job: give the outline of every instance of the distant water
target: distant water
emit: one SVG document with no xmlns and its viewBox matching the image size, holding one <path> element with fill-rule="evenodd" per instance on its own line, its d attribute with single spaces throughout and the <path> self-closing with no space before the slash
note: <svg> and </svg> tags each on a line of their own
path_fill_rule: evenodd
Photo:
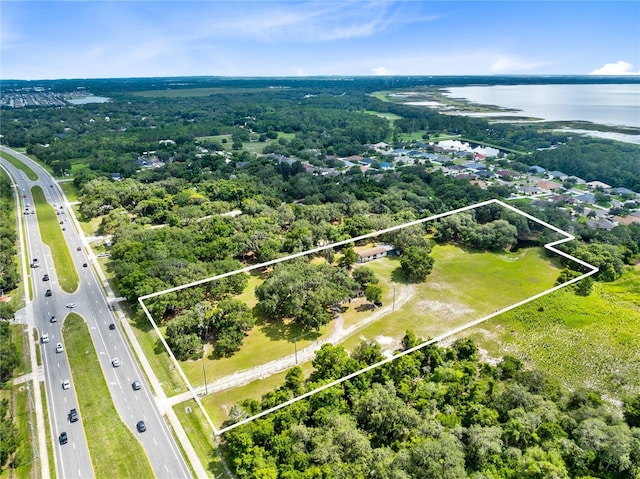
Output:
<svg viewBox="0 0 640 479">
<path fill-rule="evenodd" d="M 109 101 L 109 98 L 105 97 L 90 96 L 86 97 L 85 97 L 66 100 L 70 103 L 78 105 L 94 103 L 105 103 Z"/>
<path fill-rule="evenodd" d="M 606 125 L 626 126 L 640 128 L 640 84 L 552 84 L 548 85 L 504 85 L 457 87 L 449 88 L 449 97 L 464 98 L 475 103 L 487 104 L 520 110 L 516 113 L 506 113 L 505 115 L 527 116 L 552 121 L 586 121 Z"/>
</svg>

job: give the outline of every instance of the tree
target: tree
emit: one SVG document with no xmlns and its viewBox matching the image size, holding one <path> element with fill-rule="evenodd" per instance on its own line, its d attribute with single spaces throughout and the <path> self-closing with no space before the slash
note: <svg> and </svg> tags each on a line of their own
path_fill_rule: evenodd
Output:
<svg viewBox="0 0 640 479">
<path fill-rule="evenodd" d="M 629 427 L 633 427 L 640 428 L 640 394 L 636 394 L 636 395 L 625 398 L 623 412 L 624 410 L 624 418 Z"/>
<path fill-rule="evenodd" d="M 379 281 L 375 274 L 373 270 L 365 266 L 361 266 L 354 269 L 352 273 L 353 278 L 359 285 L 363 291 L 367 284 L 377 284 Z"/>
<path fill-rule="evenodd" d="M 382 297 L 382 289 L 379 285 L 375 284 L 368 284 L 364 291 L 365 296 L 367 300 L 375 305 L 380 305 Z"/>
<path fill-rule="evenodd" d="M 340 259 L 338 265 L 346 269 L 350 269 L 353 264 L 357 263 L 358 259 L 358 255 L 355 251 L 352 244 L 343 249 L 341 258 Z"/>
<path fill-rule="evenodd" d="M 420 282 L 424 281 L 431 271 L 433 267 L 434 260 L 429 254 L 427 249 L 413 246 L 409 246 L 403 253 L 400 259 L 401 268 L 406 278 L 412 282 Z"/>
<path fill-rule="evenodd" d="M 358 287 L 346 270 L 326 264 L 315 265 L 302 260 L 278 264 L 267 280 L 256 288 L 256 295 L 259 301 L 258 305 L 264 314 L 271 318 L 280 320 L 289 318 L 307 328 L 317 329 L 330 321 L 332 317 L 329 307 L 336 304 L 354 297 Z"/>
</svg>

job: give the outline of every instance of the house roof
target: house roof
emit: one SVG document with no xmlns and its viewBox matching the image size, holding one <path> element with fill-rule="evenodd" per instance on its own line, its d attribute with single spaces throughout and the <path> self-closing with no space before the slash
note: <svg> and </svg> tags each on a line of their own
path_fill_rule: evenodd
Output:
<svg viewBox="0 0 640 479">
<path fill-rule="evenodd" d="M 551 190 L 558 189 L 562 187 L 562 185 L 556 182 L 544 180 L 543 180 L 536 182 L 536 186 L 544 190 Z"/>
<path fill-rule="evenodd" d="M 391 245 L 382 245 L 377 245 L 369 249 L 357 252 L 361 258 L 363 258 L 380 254 L 385 252 L 392 251 L 396 248 Z"/>
</svg>

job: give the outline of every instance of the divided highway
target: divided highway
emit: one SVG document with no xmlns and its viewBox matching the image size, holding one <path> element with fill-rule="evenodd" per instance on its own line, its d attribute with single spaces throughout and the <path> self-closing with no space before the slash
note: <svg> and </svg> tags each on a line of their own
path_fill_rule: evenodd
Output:
<svg viewBox="0 0 640 479">
<path fill-rule="evenodd" d="M 45 374 L 46 387 L 52 434 L 55 439 L 56 468 L 59 477 L 92 477 L 93 473 L 82 423 L 82 410 L 78 422 L 69 422 L 69 411 L 78 406 L 72 382 L 67 390 L 65 380 L 72 380 L 65 351 L 56 352 L 56 344 L 63 343 L 61 332 L 63 318 L 71 310 L 81 315 L 88 325 L 112 399 L 122 421 L 128 426 L 144 447 L 157 478 L 180 478 L 192 476 L 152 396 L 146 381 L 117 322 L 107 297 L 94 269 L 94 261 L 82 232 L 69 211 L 69 205 L 61 190 L 46 170 L 22 154 L 1 146 L 0 148 L 29 166 L 40 178 L 36 181 L 29 180 L 25 174 L 4 160 L 0 160 L 16 181 L 17 189 L 23 200 L 28 259 L 31 273 L 34 297 L 25 310 L 28 324 L 34 324 L 40 333 L 48 334 L 48 341 L 40 344 Z M 70 250 L 80 278 L 79 289 L 70 295 L 60 289 L 49 248 L 42 242 L 30 193 L 30 188 L 37 185 L 41 187 L 47 200 L 57 211 L 67 244 Z M 68 444 L 60 444 L 59 437 L 62 432 L 67 432 Z M 144 421 L 147 430 L 140 432 L 136 426 L 139 421 Z M 140 382 L 140 389 L 133 385 L 134 381 Z"/>
</svg>

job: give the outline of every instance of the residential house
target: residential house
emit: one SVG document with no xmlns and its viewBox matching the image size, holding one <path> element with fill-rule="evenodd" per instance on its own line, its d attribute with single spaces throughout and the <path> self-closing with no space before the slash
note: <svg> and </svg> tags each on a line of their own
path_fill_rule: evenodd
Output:
<svg viewBox="0 0 640 479">
<path fill-rule="evenodd" d="M 537 165 L 536 165 L 529 167 L 529 171 L 534 174 L 542 174 L 546 173 L 546 169 L 543 168 Z"/>
<path fill-rule="evenodd" d="M 592 182 L 587 182 L 586 185 L 590 187 L 592 189 L 596 189 L 601 188 L 599 189 L 606 190 L 612 188 L 611 186 L 607 184 L 600 181 L 590 181 Z"/>
<path fill-rule="evenodd" d="M 363 263 L 367 262 L 384 257 L 385 257 L 392 252 L 395 251 L 395 247 L 391 245 L 385 244 L 380 244 L 372 248 L 358 252 L 358 262 Z"/>
<path fill-rule="evenodd" d="M 556 182 L 545 180 L 541 180 L 536 183 L 537 187 L 543 190 L 550 191 L 556 190 L 562 188 L 562 185 Z"/>
<path fill-rule="evenodd" d="M 555 171 L 550 171 L 549 170 L 548 175 L 552 178 L 558 179 L 562 181 L 566 180 L 569 176 L 566 174 L 560 171 L 554 170 Z"/>
<path fill-rule="evenodd" d="M 614 227 L 618 225 L 614 222 L 606 218 L 597 218 L 599 219 L 587 220 L 586 224 L 590 227 L 596 229 L 610 230 L 614 228 Z"/>
</svg>

